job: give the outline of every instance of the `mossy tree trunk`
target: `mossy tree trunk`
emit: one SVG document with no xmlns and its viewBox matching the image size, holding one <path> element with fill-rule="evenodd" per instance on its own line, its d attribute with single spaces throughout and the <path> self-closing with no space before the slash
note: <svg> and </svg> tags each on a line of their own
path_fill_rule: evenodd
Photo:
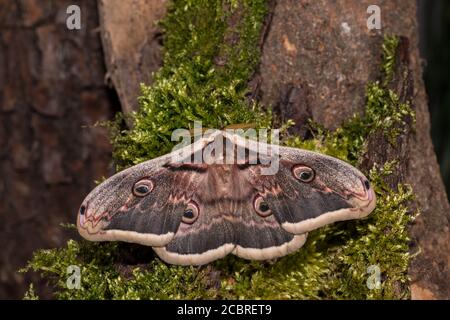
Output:
<svg viewBox="0 0 450 320">
<path fill-rule="evenodd" d="M 272 106 L 278 119 L 295 119 L 296 125 L 292 130 L 307 139 L 308 132 L 304 128 L 309 118 L 329 129 L 337 128 L 355 113 L 363 112 L 366 101 L 366 84 L 381 79 L 382 54 L 381 50 L 384 34 L 401 36 L 401 40 L 396 53 L 397 61 L 389 88 L 395 91 L 403 102 L 410 101 L 416 113 L 416 123 L 409 122 L 410 126 L 397 140 L 396 148 L 380 134 L 370 137 L 362 165 L 369 169 L 373 164 L 396 159 L 398 162 L 393 175 L 388 178 L 388 183 L 394 187 L 399 183 L 412 184 L 416 198 L 414 206 L 420 208 L 421 214 L 409 230 L 413 241 L 411 252 L 417 252 L 420 247 L 421 253 L 412 260 L 409 270 L 412 298 L 450 298 L 450 272 L 448 262 L 450 258 L 450 210 L 431 141 L 429 117 L 426 96 L 422 79 L 422 62 L 419 55 L 416 10 L 416 4 L 412 1 L 382 1 L 378 3 L 382 11 L 382 29 L 378 31 L 369 31 L 366 26 L 368 15 L 366 11 L 372 1 L 328 1 L 284 0 L 270 3 L 270 9 L 261 38 L 262 60 L 250 83 L 251 97 L 259 99 L 265 106 Z M 132 79 L 147 79 L 148 75 L 158 64 L 154 59 L 150 68 L 136 68 L 136 55 L 140 56 L 146 46 L 159 36 L 157 29 L 152 27 L 146 32 L 129 33 L 125 43 L 123 38 L 110 36 L 122 28 L 141 30 L 143 25 L 149 25 L 148 17 L 137 16 L 132 20 L 121 20 L 124 25 L 108 23 L 107 16 L 113 16 L 115 12 L 126 12 L 128 4 L 124 2 L 113 2 L 101 1 L 100 11 L 103 17 L 102 34 L 109 68 L 126 112 L 132 109 L 137 89 L 121 85 L 136 82 Z M 161 4 L 157 0 L 137 2 L 143 11 L 157 6 L 162 13 Z M 124 43 L 131 58 L 124 60 Z M 142 44 L 140 52 L 135 52 L 136 44 Z M 153 57 L 159 58 L 153 51 Z"/>
</svg>

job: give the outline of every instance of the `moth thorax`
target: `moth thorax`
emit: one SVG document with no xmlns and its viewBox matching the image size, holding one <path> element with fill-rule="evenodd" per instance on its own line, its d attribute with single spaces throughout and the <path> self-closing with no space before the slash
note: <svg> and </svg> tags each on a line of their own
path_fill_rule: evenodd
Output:
<svg viewBox="0 0 450 320">
<path fill-rule="evenodd" d="M 249 148 L 248 146 L 235 144 L 229 139 L 222 137 L 218 137 L 213 141 L 206 145 L 202 150 L 203 162 L 207 164 L 259 164 L 262 156 L 265 160 L 267 157 L 267 150 L 261 150 Z"/>
</svg>

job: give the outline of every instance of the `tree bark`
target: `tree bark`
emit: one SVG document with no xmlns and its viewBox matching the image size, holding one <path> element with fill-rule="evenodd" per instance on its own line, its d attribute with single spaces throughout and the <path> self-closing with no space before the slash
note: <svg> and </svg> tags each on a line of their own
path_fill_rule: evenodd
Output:
<svg viewBox="0 0 450 320">
<path fill-rule="evenodd" d="M 140 94 L 140 83 L 148 84 L 152 83 L 152 73 L 158 70 L 161 64 L 162 54 L 162 34 L 156 23 L 165 15 L 167 1 L 141 0 L 122 1 L 118 0 L 98 0 L 102 39 L 105 55 L 105 59 L 108 71 L 108 75 L 114 85 L 120 99 L 123 111 L 127 113 L 137 109 L 137 98 Z"/>
<path fill-rule="evenodd" d="M 94 180 L 112 174 L 110 143 L 104 129 L 91 127 L 98 121 L 110 119 L 120 107 L 116 95 L 104 85 L 105 70 L 98 26 L 97 3 L 87 0 L 76 2 L 81 6 L 82 29 L 69 31 L 66 26 L 66 9 L 73 1 L 54 1 L 24 0 L 20 1 L 0 0 L 0 212 L 1 222 L 0 227 L 0 298 L 22 298 L 31 278 L 17 272 L 37 249 L 63 246 L 69 237 L 68 231 L 60 227 L 61 222 L 72 223 L 83 197 L 95 186 Z M 47 284 L 42 284 L 41 289 L 45 289 Z"/>
</svg>

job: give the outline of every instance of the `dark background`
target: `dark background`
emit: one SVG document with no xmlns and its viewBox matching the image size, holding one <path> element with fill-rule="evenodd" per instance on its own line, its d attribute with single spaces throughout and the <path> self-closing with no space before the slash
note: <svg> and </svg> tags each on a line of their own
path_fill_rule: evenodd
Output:
<svg viewBox="0 0 450 320">
<path fill-rule="evenodd" d="M 421 0 L 419 3 L 419 25 L 421 30 L 420 41 L 422 55 L 425 60 L 424 78 L 429 101 L 432 125 L 432 137 L 442 174 L 447 190 L 448 197 L 450 193 L 450 1 L 444 0 L 432 0 L 434 1 Z"/>
</svg>

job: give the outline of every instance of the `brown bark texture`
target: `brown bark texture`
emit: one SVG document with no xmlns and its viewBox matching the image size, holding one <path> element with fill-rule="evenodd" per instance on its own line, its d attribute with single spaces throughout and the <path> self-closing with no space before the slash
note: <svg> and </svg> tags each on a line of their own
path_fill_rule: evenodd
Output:
<svg viewBox="0 0 450 320">
<path fill-rule="evenodd" d="M 105 70 L 99 30 L 97 7 L 95 2 L 87 0 L 76 2 L 81 8 L 82 30 L 68 30 L 66 26 L 66 9 L 74 1 L 0 0 L 0 218 L 0 298 L 22 298 L 30 280 L 28 275 L 19 274 L 17 270 L 23 267 L 35 249 L 63 246 L 70 232 L 60 227 L 60 223 L 73 223 L 79 205 L 86 194 L 95 186 L 94 181 L 112 173 L 110 144 L 105 129 L 91 126 L 98 121 L 110 119 L 120 106 L 114 92 L 104 85 Z M 47 286 L 42 282 L 41 290 Z"/>
<path fill-rule="evenodd" d="M 167 3 L 167 0 L 131 0 L 127 1 L 117 0 L 99 0 L 98 3 L 105 56 L 108 71 L 108 75 L 118 94 L 124 112 L 129 112 L 137 109 L 137 97 L 139 96 L 141 83 L 151 84 L 152 78 L 152 73 L 159 69 L 162 56 L 161 46 L 162 42 L 162 34 L 156 23 L 164 16 Z"/>
</svg>

